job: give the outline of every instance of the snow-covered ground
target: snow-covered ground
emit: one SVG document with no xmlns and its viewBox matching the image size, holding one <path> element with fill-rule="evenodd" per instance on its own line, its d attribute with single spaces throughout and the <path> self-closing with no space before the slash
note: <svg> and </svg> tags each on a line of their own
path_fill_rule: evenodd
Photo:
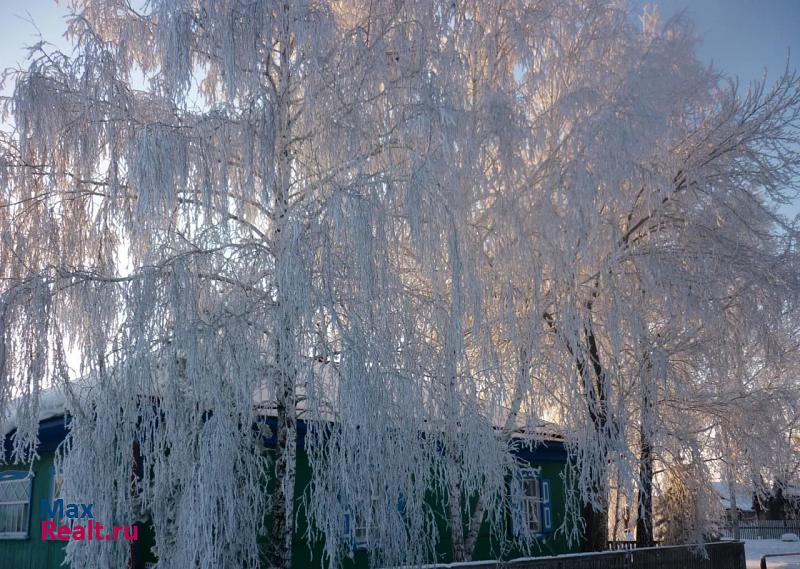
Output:
<svg viewBox="0 0 800 569">
<path fill-rule="evenodd" d="M 764 539 L 762 540 L 744 540 L 747 563 L 747 569 L 758 569 L 760 566 L 760 560 L 762 556 L 768 554 L 791 553 L 799 553 L 795 556 L 785 557 L 767 558 L 767 569 L 800 569 L 800 542 L 785 542 L 775 539 Z"/>
</svg>

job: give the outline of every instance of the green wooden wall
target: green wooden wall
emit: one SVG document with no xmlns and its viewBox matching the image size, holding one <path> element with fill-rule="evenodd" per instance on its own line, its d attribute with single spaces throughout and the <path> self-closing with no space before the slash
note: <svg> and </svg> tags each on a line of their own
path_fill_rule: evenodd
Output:
<svg viewBox="0 0 800 569">
<path fill-rule="evenodd" d="M 541 476 L 550 481 L 550 493 L 552 521 L 551 526 L 555 531 L 562 523 L 564 518 L 565 490 L 561 475 L 565 467 L 565 463 L 555 462 L 541 462 L 530 465 L 541 468 Z M 563 535 L 557 534 L 553 531 L 549 533 L 535 545 L 533 555 L 539 556 L 564 554 L 579 551 L 580 545 L 574 542 L 570 547 Z M 498 544 L 492 543 L 488 526 L 484 523 L 476 548 L 474 558 L 476 560 L 497 559 L 501 557 L 506 560 L 525 555 L 525 552 L 512 550 L 502 556 L 498 551 Z M 449 552 L 451 545 L 449 538 L 445 538 L 443 546 L 447 548 L 447 554 L 440 557 L 440 562 L 450 562 Z M 510 519 L 507 519 L 507 526 L 510 532 L 512 525 Z M 443 523 L 442 531 L 449 535 Z"/>
<path fill-rule="evenodd" d="M 23 540 L 0 540 L 0 569 L 55 569 L 60 566 L 64 558 L 63 549 L 65 542 L 41 541 L 41 525 L 43 517 L 40 505 L 42 499 L 49 499 L 52 471 L 53 453 L 43 453 L 42 459 L 34 465 L 33 495 L 29 537 Z M 564 512 L 564 489 L 559 475 L 564 467 L 562 462 L 543 462 L 532 465 L 542 467 L 541 475 L 551 481 L 552 527 L 556 528 L 562 523 Z M 303 536 L 305 527 L 298 527 L 294 539 L 294 566 L 303 569 L 316 569 L 321 567 L 322 546 L 318 544 L 310 549 Z M 434 505 L 442 514 L 439 518 L 439 544 L 436 562 L 449 562 L 451 545 L 447 528 L 443 504 Z M 488 525 L 484 524 L 475 550 L 475 559 L 495 559 L 500 556 L 497 545 L 491 541 Z M 305 452 L 301 448 L 297 455 L 298 462 L 297 467 L 296 496 L 300 496 L 310 481 L 311 471 Z M 541 555 L 550 555 L 575 551 L 577 544 L 570 548 L 563 538 L 551 536 L 540 541 Z M 149 551 L 153 543 L 151 531 L 139 524 L 139 568 L 146 561 L 155 560 Z M 356 551 L 352 559 L 345 559 L 343 569 L 365 569 L 369 566 L 366 551 Z M 261 550 L 266 551 L 268 536 L 261 536 L 260 541 Z M 502 556 L 507 559 L 519 556 L 523 552 L 511 551 Z M 0 470 L 20 470 L 21 466 L 1 466 Z M 268 512 L 264 513 L 269 524 Z M 270 482 L 268 491 L 275 482 Z"/>
<path fill-rule="evenodd" d="M 530 465 L 541 467 L 541 476 L 551 481 L 552 528 L 558 528 L 563 521 L 565 489 L 560 475 L 565 466 L 562 462 L 541 462 Z M 317 544 L 310 549 L 304 537 L 305 526 L 297 527 L 293 541 L 293 559 L 295 568 L 316 569 L 321 568 L 322 544 Z M 492 541 L 488 524 L 483 524 L 475 550 L 474 560 L 509 559 L 522 556 L 524 552 L 511 550 L 501 554 L 499 544 Z M 436 559 L 429 562 L 451 563 L 451 544 L 444 504 L 434 504 L 434 508 L 443 514 L 438 517 L 439 543 L 436 554 Z M 579 544 L 575 543 L 569 545 L 562 535 L 550 534 L 540 541 L 534 555 L 554 555 L 579 551 Z M 311 480 L 311 469 L 305 452 L 299 448 L 297 455 L 298 460 L 295 496 L 299 498 Z M 354 552 L 353 559 L 344 559 L 342 569 L 367 569 L 369 565 L 367 551 L 359 550 Z M 266 550 L 268 537 L 261 537 L 260 542 L 262 551 Z M 511 530 L 510 513 L 507 523 L 509 533 Z M 269 527 L 269 516 L 267 516 L 267 527 Z"/>
<path fill-rule="evenodd" d="M 0 566 L 4 569 L 54 569 L 60 566 L 64 558 L 63 548 L 66 542 L 52 541 L 41 541 L 41 525 L 45 520 L 40 505 L 42 499 L 49 499 L 52 476 L 53 453 L 43 454 L 41 460 L 36 462 L 33 469 L 34 475 L 32 493 L 31 514 L 29 518 L 29 534 L 27 539 L 0 539 Z M 0 466 L 0 470 L 24 470 L 25 466 Z"/>
</svg>

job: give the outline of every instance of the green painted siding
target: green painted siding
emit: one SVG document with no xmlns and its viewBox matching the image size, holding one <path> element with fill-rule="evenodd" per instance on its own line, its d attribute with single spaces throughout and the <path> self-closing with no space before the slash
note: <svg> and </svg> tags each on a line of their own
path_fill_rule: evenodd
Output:
<svg viewBox="0 0 800 569">
<path fill-rule="evenodd" d="M 550 481 L 552 525 L 553 530 L 559 527 L 564 518 L 564 497 L 565 491 L 561 476 L 565 464 L 560 462 L 542 462 L 530 465 L 541 468 L 541 476 Z M 310 550 L 304 536 L 306 526 L 302 525 L 296 529 L 293 541 L 293 558 L 295 567 L 306 569 L 316 569 L 321 567 L 322 544 L 317 544 Z M 498 544 L 492 542 L 489 525 L 484 522 L 475 550 L 474 560 L 499 559 L 510 559 L 524 555 L 521 551 L 507 551 L 502 556 Z M 444 504 L 432 504 L 437 511 L 442 513 L 438 516 L 439 538 L 436 562 L 445 563 L 451 562 L 451 544 Z M 579 544 L 568 545 L 563 536 L 551 533 L 539 542 L 540 546 L 537 555 L 554 555 L 578 551 Z M 311 469 L 304 451 L 299 449 L 297 455 L 297 471 L 295 496 L 299 499 L 311 480 Z M 343 569 L 367 569 L 369 565 L 367 551 L 359 550 L 354 553 L 353 559 L 345 559 L 342 565 Z M 266 549 L 269 537 L 262 537 L 260 541 L 262 552 Z M 511 530 L 510 513 L 507 522 L 509 533 Z M 274 482 L 268 486 L 271 492 Z M 267 527 L 269 527 L 269 519 L 267 515 Z"/>
<path fill-rule="evenodd" d="M 60 566 L 64 558 L 63 550 L 65 542 L 49 541 L 41 541 L 41 526 L 44 519 L 40 505 L 42 499 L 49 499 L 52 477 L 53 453 L 44 455 L 34 466 L 33 470 L 34 474 L 32 493 L 31 512 L 29 523 L 29 536 L 25 539 L 0 539 L 0 566 L 4 569 L 54 569 Z M 0 470 L 24 470 L 24 466 L 6 466 L 0 466 Z"/>
<path fill-rule="evenodd" d="M 0 540 L 0 569 L 56 569 L 62 563 L 64 542 L 41 541 L 41 524 L 43 520 L 40 504 L 41 500 L 49 498 L 51 484 L 53 453 L 46 453 L 34 467 L 33 495 L 29 537 L 23 540 Z M 560 475 L 565 465 L 559 462 L 544 462 L 531 465 L 541 467 L 541 475 L 551 482 L 552 527 L 556 528 L 562 523 L 564 512 L 564 489 Z M 303 569 L 316 569 L 321 567 L 322 546 L 318 543 L 310 550 L 303 536 L 306 528 L 302 525 L 295 531 L 294 544 L 294 566 Z M 438 516 L 440 541 L 436 561 L 449 563 L 451 546 L 444 505 L 433 503 L 434 507 L 442 514 Z M 475 560 L 500 558 L 498 544 L 492 542 L 488 526 L 484 523 L 475 551 Z M 305 451 L 299 449 L 297 455 L 296 497 L 300 497 L 310 482 L 311 470 Z M 541 556 L 571 552 L 577 550 L 577 543 L 570 549 L 563 538 L 550 535 L 541 541 Z M 138 565 L 142 567 L 143 561 L 155 561 L 149 551 L 154 542 L 151 529 L 139 524 L 139 544 Z M 344 560 L 343 569 L 366 569 L 368 565 L 367 552 L 357 550 L 352 558 Z M 259 540 L 262 555 L 267 547 L 269 536 L 262 536 Z M 502 556 L 506 559 L 517 557 L 523 552 L 511 551 Z M 20 466 L 3 466 L 0 470 L 20 470 Z M 269 481 L 268 491 L 272 491 L 275 481 Z M 510 513 L 507 527 L 511 530 Z M 269 528 L 269 517 L 266 511 L 267 523 Z"/>
<path fill-rule="evenodd" d="M 41 503 L 42 499 L 50 499 L 52 481 L 54 453 L 42 453 L 41 458 L 33 467 L 34 476 L 28 539 L 0 539 L 0 569 L 55 569 L 63 566 L 65 541 L 41 540 L 42 522 L 47 520 L 42 512 Z M 137 568 L 142 568 L 145 561 L 154 561 L 155 557 L 147 554 L 154 543 L 151 528 L 142 524 L 136 524 L 139 526 L 137 546 L 139 550 Z M 24 470 L 26 466 L 14 465 L 0 466 L 0 470 Z"/>
<path fill-rule="evenodd" d="M 551 525 L 552 531 L 547 534 L 540 540 L 536 555 L 554 555 L 578 551 L 580 544 L 572 544 L 571 548 L 562 535 L 556 535 L 555 530 L 563 523 L 564 513 L 564 501 L 565 491 L 561 475 L 566 464 L 555 462 L 542 462 L 530 465 L 541 468 L 541 477 L 550 481 Z M 496 543 L 492 543 L 488 526 L 484 524 L 481 531 L 479 540 L 476 546 L 474 560 L 497 559 L 501 556 Z M 511 550 L 501 557 L 504 559 L 511 559 L 524 555 L 524 552 Z M 446 541 L 447 554 L 441 558 L 442 562 L 451 560 L 449 553 L 451 545 L 448 537 Z M 512 525 L 510 515 L 507 521 L 508 531 L 512 531 Z"/>
<path fill-rule="evenodd" d="M 552 530 L 540 539 L 533 555 L 541 556 L 552 555 L 574 552 L 579 549 L 579 544 L 572 544 L 571 548 L 562 535 L 555 535 L 554 531 L 563 522 L 564 512 L 564 486 L 560 476 L 566 464 L 558 462 L 531 463 L 530 466 L 542 468 L 540 474 L 543 479 L 547 479 L 550 483 L 551 523 Z M 473 557 L 474 561 L 494 559 L 507 560 L 526 555 L 524 551 L 510 550 L 502 551 L 499 543 L 492 539 L 489 523 L 484 523 L 480 531 Z M 446 513 L 445 503 L 435 505 L 437 511 L 443 513 L 438 517 L 439 535 L 436 563 L 448 563 L 452 562 L 451 554 L 452 546 Z M 508 537 L 512 537 L 513 526 L 510 511 L 506 518 Z M 466 536 L 468 530 L 465 519 L 464 532 Z"/>
</svg>

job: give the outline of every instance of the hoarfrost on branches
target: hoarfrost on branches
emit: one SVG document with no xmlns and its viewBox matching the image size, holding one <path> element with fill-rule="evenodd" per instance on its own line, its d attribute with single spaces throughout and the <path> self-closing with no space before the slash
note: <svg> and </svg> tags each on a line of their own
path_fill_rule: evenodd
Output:
<svg viewBox="0 0 800 569">
<path fill-rule="evenodd" d="M 797 421 L 797 385 L 785 373 L 796 360 L 797 226 L 777 212 L 797 191 L 800 79 L 788 71 L 771 87 L 758 83 L 739 96 L 736 85 L 696 61 L 692 28 L 681 18 L 660 25 L 650 12 L 636 25 L 625 2 L 232 2 L 151 0 L 139 11 L 123 0 L 76 1 L 68 32 L 77 49 L 71 57 L 36 46 L 3 111 L 13 128 L 2 134 L 0 410 L 16 405 L 14 459 L 34 456 L 40 392 L 52 383 L 64 389 L 72 422 L 58 460 L 65 472 L 65 496 L 91 497 L 103 519 L 149 519 L 160 567 L 259 567 L 259 536 L 270 531 L 267 555 L 273 567 L 291 567 L 298 420 L 306 420 L 311 479 L 298 514 L 309 517 L 309 541 L 323 540 L 324 562 L 332 568 L 350 551 L 342 532 L 345 515 L 365 521 L 373 564 L 429 562 L 439 539 L 429 493 L 447 508 L 453 560 L 470 560 L 482 522 L 490 522 L 500 556 L 512 545 L 532 551 L 535 539 L 506 529 L 509 478 L 516 474 L 515 449 L 536 443 L 558 422 L 571 458 L 564 475 L 567 510 L 558 530 L 573 541 L 586 531 L 589 547 L 605 546 L 611 495 L 637 501 L 641 535 L 653 539 L 653 507 L 700 495 L 680 486 L 689 472 L 710 473 L 703 461 L 735 460 L 747 472 L 787 471 L 779 446 L 742 445 L 739 435 L 768 401 L 782 403 L 780 418 L 761 423 L 765 441 Z M 68 559 L 79 567 L 125 566 L 130 551 L 115 541 L 67 546 Z M 81 382 L 70 382 L 65 353 L 79 353 Z M 705 521 L 696 519 L 681 539 L 702 535 Z M 266 432 L 263 416 L 276 417 L 276 432 Z"/>
</svg>

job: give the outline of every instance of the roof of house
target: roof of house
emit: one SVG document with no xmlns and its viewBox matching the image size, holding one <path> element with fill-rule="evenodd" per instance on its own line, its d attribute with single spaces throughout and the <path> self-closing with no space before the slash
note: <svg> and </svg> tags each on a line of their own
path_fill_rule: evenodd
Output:
<svg viewBox="0 0 800 569">
<path fill-rule="evenodd" d="M 735 488 L 736 507 L 740 510 L 745 511 L 753 511 L 753 489 L 736 483 Z M 725 509 L 731 508 L 731 497 L 729 485 L 727 481 L 713 481 L 712 486 L 720 498 L 722 505 Z"/>
<path fill-rule="evenodd" d="M 38 420 L 40 423 L 48 419 L 64 415 L 66 410 L 66 405 L 65 396 L 61 387 L 52 387 L 43 390 L 39 396 Z M 17 417 L 18 403 L 19 399 L 15 399 L 8 407 L 7 412 L 5 417 L 0 418 L 0 425 L 3 435 L 7 435 L 16 429 L 18 425 Z"/>
<path fill-rule="evenodd" d="M 512 438 L 546 442 L 564 442 L 565 436 L 563 429 L 557 424 L 520 413 L 514 420 Z M 67 414 L 67 400 L 64 386 L 57 386 L 42 390 L 39 399 L 39 422 Z M 263 387 L 256 390 L 253 395 L 253 404 L 258 410 L 258 414 L 266 417 L 277 416 L 274 395 L 269 388 Z M 325 391 L 335 397 L 338 382 L 330 365 L 315 365 L 313 370 L 317 384 L 324 384 Z M 12 402 L 5 418 L 0 418 L 0 429 L 5 436 L 17 428 L 17 406 Z M 82 378 L 69 383 L 69 390 L 83 396 L 91 396 L 91 391 L 96 387 L 96 383 L 86 378 Z M 326 421 L 336 422 L 336 412 L 329 406 L 325 408 L 318 408 L 313 411 L 314 418 Z M 298 409 L 299 418 L 310 418 L 311 410 L 306 408 L 307 399 L 300 385 Z M 509 411 L 505 411 L 488 418 L 497 430 L 505 427 L 505 414 Z"/>
</svg>

